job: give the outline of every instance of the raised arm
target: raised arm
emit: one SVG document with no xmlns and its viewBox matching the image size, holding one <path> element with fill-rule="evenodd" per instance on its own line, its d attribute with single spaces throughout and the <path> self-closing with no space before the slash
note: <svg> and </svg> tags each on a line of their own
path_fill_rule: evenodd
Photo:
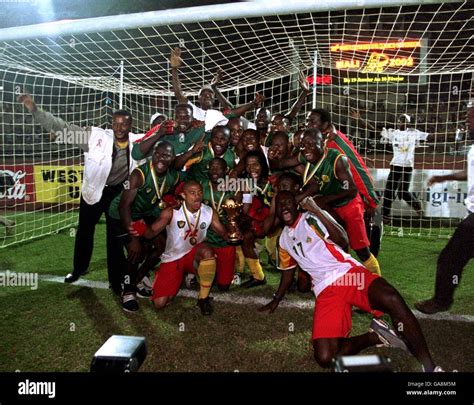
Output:
<svg viewBox="0 0 474 405">
<path fill-rule="evenodd" d="M 438 183 L 446 181 L 466 181 L 468 176 L 467 169 L 463 169 L 465 170 L 446 175 L 434 176 L 430 177 L 428 180 L 428 186 L 430 186 L 436 183 Z"/>
<path fill-rule="evenodd" d="M 265 99 L 265 98 L 262 94 L 258 93 L 256 93 L 253 101 L 249 103 L 236 107 L 230 111 L 231 114 L 235 116 L 242 116 L 247 112 L 258 107 Z"/>
<path fill-rule="evenodd" d="M 304 105 L 307 97 L 310 92 L 308 84 L 306 81 L 306 78 L 303 72 L 299 72 L 299 76 L 300 94 L 297 100 L 293 105 L 289 113 L 285 115 L 290 121 L 290 123 L 295 119 L 298 113 Z"/>
<path fill-rule="evenodd" d="M 295 196 L 295 201 L 298 203 L 303 200 L 307 197 L 311 197 L 316 195 L 319 191 L 319 186 L 318 182 L 313 179 L 312 179 L 304 186 L 303 186 L 299 193 Z M 303 174 L 301 170 L 304 167 L 301 165 L 296 167 L 298 168 L 297 172 L 301 174 L 302 175 Z"/>
<path fill-rule="evenodd" d="M 18 101 L 22 103 L 33 116 L 35 122 L 41 125 L 46 130 L 49 132 L 54 132 L 56 136 L 52 140 L 56 140 L 60 134 L 65 138 L 63 142 L 71 142 L 82 149 L 84 152 L 88 152 L 88 142 L 90 134 L 90 129 L 83 128 L 77 125 L 68 123 L 60 118 L 54 116 L 50 113 L 39 109 L 30 94 L 24 92 L 18 97 Z"/>
<path fill-rule="evenodd" d="M 214 93 L 220 104 L 224 109 L 233 109 L 234 107 L 223 95 L 219 89 L 218 86 L 220 85 L 223 71 L 219 68 L 216 74 L 211 82 L 211 86 L 214 92 Z"/>
<path fill-rule="evenodd" d="M 321 221 L 328 231 L 330 239 L 344 250 L 348 249 L 349 243 L 347 234 L 343 227 L 339 224 L 325 211 L 320 208 L 312 197 L 306 197 L 300 204 L 301 208 L 312 213 Z"/>
<path fill-rule="evenodd" d="M 176 156 L 175 162 L 174 165 L 175 169 L 180 170 L 184 169 L 183 168 L 189 160 L 194 158 L 194 157 L 202 152 L 206 145 L 204 141 L 205 135 L 203 135 L 203 137 L 197 142 L 193 145 L 192 149 L 183 153 L 180 155 Z"/>
<path fill-rule="evenodd" d="M 263 224 L 264 233 L 267 235 L 274 226 L 277 226 L 281 223 L 276 215 L 276 195 L 273 196 L 271 203 L 270 212 L 268 216 L 264 219 Z"/>
<path fill-rule="evenodd" d="M 386 144 L 392 141 L 393 137 L 393 130 L 389 129 L 388 131 L 384 126 L 380 134 L 381 136 L 381 142 L 382 144 Z"/>
<path fill-rule="evenodd" d="M 142 141 L 138 141 L 133 143 L 132 152 L 132 158 L 138 161 L 143 159 L 151 155 L 154 145 L 163 137 L 166 132 L 166 129 L 169 125 L 171 121 L 167 119 L 167 121 L 162 122 L 157 132 Z"/>
<path fill-rule="evenodd" d="M 188 101 L 187 97 L 182 92 L 178 69 L 181 67 L 182 63 L 181 54 L 181 49 L 178 47 L 176 47 L 171 50 L 170 63 L 172 75 L 172 82 L 173 90 L 177 99 L 179 103 L 187 103 Z"/>
</svg>

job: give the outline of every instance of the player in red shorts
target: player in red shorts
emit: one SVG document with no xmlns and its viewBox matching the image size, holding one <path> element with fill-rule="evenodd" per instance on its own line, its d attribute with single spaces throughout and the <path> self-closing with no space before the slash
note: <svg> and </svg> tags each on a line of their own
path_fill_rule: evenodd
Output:
<svg viewBox="0 0 474 405">
<path fill-rule="evenodd" d="M 280 168 L 293 167 L 295 171 L 303 175 L 303 186 L 308 185 L 306 196 L 315 196 L 318 205 L 332 214 L 344 227 L 349 237 L 350 246 L 355 252 L 366 268 L 372 272 L 380 275 L 380 267 L 378 261 L 369 249 L 370 243 L 368 239 L 364 221 L 364 206 L 350 171 L 347 157 L 336 150 L 325 148 L 322 134 L 319 129 L 311 128 L 304 131 L 300 146 L 300 152 L 298 156 L 280 160 L 277 164 Z M 311 181 L 316 184 L 316 190 L 311 190 Z"/>
<path fill-rule="evenodd" d="M 229 221 L 223 207 L 229 198 L 236 198 L 236 193 L 225 189 L 220 182 L 224 179 L 227 172 L 227 163 L 223 158 L 217 157 L 210 161 L 208 171 L 209 181 L 203 183 L 203 202 L 214 209 L 222 223 L 225 224 Z M 217 286 L 220 291 L 228 291 L 234 277 L 234 272 L 236 256 L 236 251 L 235 246 L 229 245 L 227 241 L 222 238 L 211 229 L 208 231 L 206 241 L 214 250 L 216 257 L 216 281 Z"/>
<path fill-rule="evenodd" d="M 424 371 L 442 371 L 434 363 L 418 322 L 396 289 L 381 277 L 370 272 L 346 252 L 348 241 L 346 232 L 330 215 L 320 208 L 312 198 L 307 198 L 301 203 L 301 207 L 309 212 L 299 213 L 293 193 L 281 190 L 276 197 L 276 211 L 280 220 L 285 226 L 280 237 L 279 258 L 279 267 L 282 279 L 273 300 L 261 309 L 273 312 L 277 307 L 292 281 L 295 267 L 298 265 L 311 276 L 314 292 L 317 298 L 315 306 L 312 335 L 315 359 L 323 367 L 329 367 L 334 356 L 353 355 L 366 348 L 381 344 L 391 347 L 397 347 L 411 352 L 423 366 Z M 390 315 L 393 324 L 398 326 L 399 334 L 380 319 L 374 318 L 368 333 L 349 338 L 352 325 L 352 305 L 379 317 L 384 313 Z"/>
<path fill-rule="evenodd" d="M 203 191 L 201 185 L 194 181 L 188 181 L 184 186 L 181 195 L 184 201 L 179 209 L 166 208 L 152 225 L 146 229 L 142 236 L 149 239 L 153 238 L 166 228 L 167 237 L 165 250 L 161 257 L 161 263 L 154 279 L 152 300 L 156 309 L 160 309 L 166 306 L 178 292 L 184 278 L 185 273 L 196 273 L 196 266 L 200 283 L 200 287 L 197 305 L 199 306 L 203 315 L 211 315 L 212 309 L 209 295 L 216 271 L 216 262 L 214 250 L 204 242 L 209 226 L 221 237 L 226 240 L 228 239 L 227 233 L 216 212 L 209 206 L 202 204 Z M 133 234 L 133 223 L 129 230 Z M 141 233 L 136 233 L 139 237 Z"/>
</svg>

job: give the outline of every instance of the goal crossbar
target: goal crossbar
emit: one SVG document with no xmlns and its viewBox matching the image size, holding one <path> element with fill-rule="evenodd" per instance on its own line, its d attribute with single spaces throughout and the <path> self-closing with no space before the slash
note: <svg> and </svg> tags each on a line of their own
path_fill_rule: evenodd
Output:
<svg viewBox="0 0 474 405">
<path fill-rule="evenodd" d="M 217 7 L 213 5 L 137 13 L 75 20 L 64 20 L 47 23 L 0 29 L 0 41 L 7 41 L 90 33 L 141 28 L 155 26 L 225 20 L 235 18 L 250 18 L 299 13 L 322 12 L 368 8 L 393 7 L 416 5 L 422 5 L 459 2 L 459 0 L 399 0 L 395 1 L 391 0 L 333 0 L 326 2 L 318 0 L 274 0 L 270 2 L 258 1 L 238 3 L 238 8 L 235 3 L 223 4 Z"/>
</svg>

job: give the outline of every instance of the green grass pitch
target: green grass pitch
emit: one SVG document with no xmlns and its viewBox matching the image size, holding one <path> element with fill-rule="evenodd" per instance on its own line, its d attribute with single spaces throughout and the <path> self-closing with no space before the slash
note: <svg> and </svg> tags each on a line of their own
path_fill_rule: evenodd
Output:
<svg viewBox="0 0 474 405">
<path fill-rule="evenodd" d="M 215 311 L 211 317 L 202 317 L 194 299 L 179 297 L 168 307 L 157 313 L 146 300 L 140 300 L 140 311 L 136 314 L 124 314 L 117 298 L 108 290 L 40 281 L 38 290 L 32 290 L 28 287 L 0 287 L 0 371 L 88 371 L 93 354 L 110 335 L 117 334 L 146 336 L 148 355 L 140 371 L 193 371 L 308 372 L 323 371 L 313 360 L 311 344 L 312 309 L 280 308 L 272 315 L 257 312 L 257 305 L 250 301 L 255 296 L 270 299 L 279 281 L 279 274 L 267 268 L 268 285 L 248 291 L 241 291 L 235 286 L 230 293 L 249 298 L 249 304 L 214 302 Z M 385 236 L 379 257 L 384 277 L 398 289 L 412 308 L 415 301 L 432 296 L 437 256 L 448 240 Z M 0 271 L 27 272 L 63 276 L 71 270 L 74 235 L 68 228 L 57 234 L 0 250 Z M 420 320 L 435 361 L 448 370 L 474 371 L 474 322 L 469 322 L 426 319 Z M 470 263 L 465 271 L 450 314 L 474 315 L 474 264 Z M 84 279 L 106 282 L 105 227 L 103 223 L 97 227 L 95 248 L 90 272 Z M 365 352 L 389 355 L 397 371 L 421 371 L 417 362 L 407 354 L 395 350 L 374 348 Z M 371 322 L 368 315 L 354 313 L 352 334 L 364 333 Z M 312 294 L 288 294 L 286 300 L 312 300 Z M 212 295 L 222 294 L 213 290 Z"/>
</svg>

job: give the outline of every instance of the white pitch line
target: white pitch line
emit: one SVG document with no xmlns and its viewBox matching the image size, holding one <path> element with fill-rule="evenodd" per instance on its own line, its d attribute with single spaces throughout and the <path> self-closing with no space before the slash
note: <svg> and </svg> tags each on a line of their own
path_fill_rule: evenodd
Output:
<svg viewBox="0 0 474 405">
<path fill-rule="evenodd" d="M 214 301 L 219 302 L 243 305 L 264 305 L 270 302 L 270 297 L 266 298 L 265 297 L 238 295 L 227 292 L 213 295 Z M 440 321 L 450 321 L 474 323 L 474 315 L 469 315 L 446 313 L 440 313 L 432 315 L 428 315 L 413 309 L 412 310 L 416 318 Z M 282 301 L 278 307 L 288 308 L 309 309 L 314 309 L 314 299 L 306 300 Z M 108 283 L 99 281 L 94 281 L 81 279 L 72 284 L 74 285 L 102 289 L 109 289 Z M 48 282 L 64 283 L 64 278 L 52 275 L 40 275 L 40 280 Z M 187 290 L 180 290 L 177 296 L 188 298 L 197 298 L 197 291 Z"/>
</svg>

